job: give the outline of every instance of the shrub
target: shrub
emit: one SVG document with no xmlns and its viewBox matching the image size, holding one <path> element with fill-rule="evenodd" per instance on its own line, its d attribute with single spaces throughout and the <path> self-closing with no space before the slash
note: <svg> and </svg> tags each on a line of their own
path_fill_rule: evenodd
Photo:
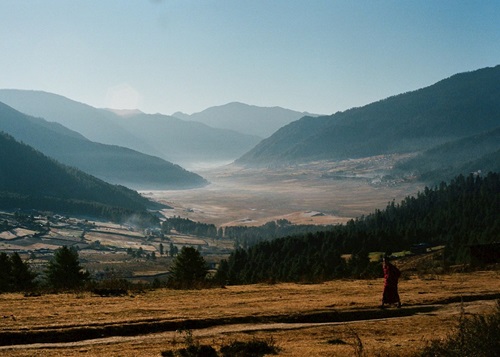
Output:
<svg viewBox="0 0 500 357">
<path fill-rule="evenodd" d="M 161 353 L 162 357 L 217 357 L 218 355 L 215 349 L 208 345 L 192 345 L 187 347 L 174 352 L 175 351 L 164 351 Z"/>
<path fill-rule="evenodd" d="M 222 346 L 219 353 L 212 347 L 208 345 L 201 345 L 194 338 L 191 330 L 180 330 L 179 332 L 183 337 L 184 343 L 187 347 L 176 350 L 169 350 L 160 352 L 162 357 L 216 357 L 220 356 L 225 357 L 260 357 L 269 354 L 278 354 L 279 349 L 276 345 L 274 339 L 271 337 L 265 340 L 255 339 L 248 342 L 234 341 L 227 345 Z M 174 339 L 173 343 L 174 345 L 178 342 Z"/>
<path fill-rule="evenodd" d="M 228 345 L 222 346 L 220 350 L 223 357 L 259 357 L 263 356 L 267 354 L 278 354 L 279 349 L 276 345 L 274 340 L 271 338 L 266 340 L 254 339 L 248 342 L 235 341 Z"/>
<path fill-rule="evenodd" d="M 495 313 L 488 315 L 476 315 L 466 318 L 464 312 L 462 311 L 458 325 L 455 331 L 445 340 L 434 340 L 423 350 L 420 356 L 425 357 L 429 357 L 433 356 L 440 357 L 449 357 L 468 356 L 483 357 L 498 356 L 500 352 L 500 300 L 498 300 L 496 306 Z"/>
<path fill-rule="evenodd" d="M 184 343 L 187 347 L 174 351 L 172 350 L 162 351 L 161 354 L 162 357 L 218 357 L 216 350 L 212 347 L 208 345 L 201 345 L 194 337 L 191 330 L 182 330 L 176 331 L 183 336 Z M 175 345 L 177 342 L 174 338 L 173 344 Z"/>
</svg>

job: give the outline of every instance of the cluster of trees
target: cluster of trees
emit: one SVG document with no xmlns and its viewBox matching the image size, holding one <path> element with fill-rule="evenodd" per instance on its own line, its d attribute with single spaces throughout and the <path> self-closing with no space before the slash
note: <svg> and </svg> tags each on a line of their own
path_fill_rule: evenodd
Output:
<svg viewBox="0 0 500 357">
<path fill-rule="evenodd" d="M 141 247 L 140 247 L 136 250 L 133 249 L 129 247 L 127 250 L 127 254 L 134 258 L 143 258 L 143 257 L 147 260 L 156 260 L 156 254 L 154 251 L 150 253 L 149 252 L 145 252 L 143 248 Z"/>
<path fill-rule="evenodd" d="M 247 284 L 263 282 L 317 282 L 347 277 L 363 278 L 380 276 L 381 272 L 379 264 L 370 262 L 367 250 L 356 251 L 348 261 L 342 257 L 342 251 L 332 243 L 324 232 L 306 234 L 305 236 L 285 237 L 269 241 L 265 241 L 246 249 L 238 249 L 230 255 L 229 260 L 222 260 L 216 274 L 216 280 L 230 284 Z"/>
<path fill-rule="evenodd" d="M 21 259 L 20 255 L 16 252 L 9 256 L 5 252 L 0 253 L 0 292 L 30 291 L 40 286 L 49 288 L 60 289 L 72 289 L 80 287 L 90 278 L 90 274 L 82 268 L 79 262 L 78 252 L 74 249 L 63 246 L 55 251 L 54 256 L 47 266 L 44 273 L 45 277 L 44 281 L 37 281 L 38 274 L 34 273 L 29 264 Z"/>
<path fill-rule="evenodd" d="M 235 247 L 248 248 L 260 242 L 274 239 L 282 237 L 302 234 L 313 233 L 320 231 L 327 231 L 333 229 L 333 226 L 301 225 L 294 225 L 289 221 L 285 219 L 280 219 L 276 221 L 271 221 L 261 226 L 256 227 L 238 226 L 229 226 L 224 229 L 224 237 L 236 240 L 235 241 Z"/>
<path fill-rule="evenodd" d="M 467 177 L 459 176 L 449 184 L 443 183 L 433 189 L 427 188 L 415 197 L 408 197 L 399 204 L 389 203 L 385 210 L 377 210 L 372 214 L 335 227 L 328 231 L 299 235 L 260 243 L 247 249 L 238 249 L 231 254 L 227 261 L 221 261 L 218 275 L 233 284 L 252 283 L 269 280 L 286 281 L 309 281 L 322 280 L 345 276 L 357 276 L 370 275 L 374 270 L 368 259 L 368 251 L 389 251 L 408 250 L 411 245 L 423 242 L 446 245 L 446 260 L 451 263 L 462 263 L 468 261 L 468 244 L 491 243 L 500 236 L 500 175 L 496 173 L 490 173 L 484 177 L 471 175 Z M 341 258 L 341 254 L 352 254 L 353 258 L 347 262 Z"/>
<path fill-rule="evenodd" d="M 175 216 L 165 220 L 162 224 L 162 233 L 169 233 L 174 230 L 180 233 L 189 234 L 197 236 L 200 236 L 216 238 L 218 234 L 217 229 L 215 225 L 211 224 L 202 223 L 193 221 L 187 218 L 175 217 Z"/>
<path fill-rule="evenodd" d="M 34 279 L 36 278 L 36 274 L 30 269 L 29 265 L 22 260 L 18 253 L 14 253 L 10 256 L 3 252 L 0 252 L 0 292 L 25 291 L 35 287 Z"/>
<path fill-rule="evenodd" d="M 213 238 L 224 238 L 235 240 L 235 247 L 240 247 L 247 248 L 262 241 L 266 241 L 286 236 L 311 233 L 319 231 L 327 231 L 333 228 L 333 226 L 302 225 L 294 225 L 289 221 L 285 219 L 280 219 L 276 221 L 271 221 L 261 226 L 256 227 L 240 226 L 231 226 L 223 228 L 221 227 L 217 229 L 216 225 L 192 221 L 192 220 L 175 216 L 165 220 L 162 224 L 162 232 L 167 234 L 174 230 L 180 233 Z"/>
<path fill-rule="evenodd" d="M 60 290 L 70 290 L 80 288 L 91 282 L 90 273 L 80 265 L 78 251 L 70 247 L 63 246 L 54 252 L 54 256 L 49 262 L 43 274 L 43 278 L 37 281 L 38 274 L 34 273 L 28 263 L 23 261 L 18 253 L 14 253 L 10 256 L 4 252 L 0 253 L 0 292 L 32 291 L 36 288 L 46 288 Z M 208 265 L 199 251 L 192 247 L 184 246 L 179 253 L 177 248 L 171 244 L 170 253 L 176 255 L 171 268 L 171 275 L 168 281 L 168 287 L 185 289 L 203 287 L 214 282 L 208 276 Z M 149 255 L 153 259 L 154 255 Z"/>
</svg>

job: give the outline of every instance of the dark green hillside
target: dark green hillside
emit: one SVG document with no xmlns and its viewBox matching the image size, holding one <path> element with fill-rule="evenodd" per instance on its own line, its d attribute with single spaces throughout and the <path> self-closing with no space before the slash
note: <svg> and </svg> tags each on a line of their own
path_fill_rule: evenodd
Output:
<svg viewBox="0 0 500 357">
<path fill-rule="evenodd" d="M 179 166 L 156 157 L 143 154 L 133 150 L 117 146 L 99 144 L 88 140 L 79 134 L 56 123 L 50 123 L 42 119 L 25 115 L 0 102 L 0 130 L 5 132 L 64 164 L 72 166 L 99 178 L 112 183 L 143 189 L 173 189 L 198 187 L 206 184 L 205 180 L 198 175 L 187 171 Z"/>
<path fill-rule="evenodd" d="M 436 183 L 445 180 L 446 182 L 458 174 L 467 175 L 472 172 L 500 172 L 500 127 L 488 132 L 468 137 L 440 145 L 426 151 L 414 158 L 405 162 L 400 163 L 396 166 L 396 170 L 415 172 L 419 177 L 428 182 Z"/>
<path fill-rule="evenodd" d="M 246 250 L 239 249 L 232 253 L 227 262 L 223 263 L 219 276 L 228 277 L 231 283 L 239 284 L 267 281 L 318 281 L 347 276 L 362 276 L 369 271 L 368 251 L 392 252 L 409 249 L 411 245 L 423 242 L 431 244 L 446 244 L 446 260 L 452 264 L 468 261 L 468 244 L 487 243 L 498 241 L 500 234 L 500 173 L 490 173 L 485 176 L 459 176 L 448 184 L 442 183 L 433 189 L 427 188 L 415 197 L 408 197 L 399 204 L 390 203 L 385 210 L 377 210 L 372 214 L 323 232 L 283 238 L 257 244 Z M 354 255 L 348 264 L 340 256 L 348 253 Z"/>
<path fill-rule="evenodd" d="M 500 125 L 500 66 L 455 75 L 426 88 L 392 97 L 361 107 L 338 113 L 328 117 L 304 118 L 281 129 L 239 159 L 238 163 L 249 165 L 263 165 L 328 159 L 332 160 L 373 156 L 383 154 L 421 151 L 446 142 L 494 129 Z"/>
<path fill-rule="evenodd" d="M 146 208 L 158 208 L 159 206 L 126 187 L 112 185 L 98 179 L 73 168 L 62 165 L 30 147 L 17 141 L 12 137 L 0 131 L 0 208 L 5 209 L 17 209 L 15 208 L 49 210 L 61 213 L 88 215 L 111 219 L 118 221 L 128 219 L 133 213 L 150 223 L 157 221 L 146 212 Z"/>
</svg>

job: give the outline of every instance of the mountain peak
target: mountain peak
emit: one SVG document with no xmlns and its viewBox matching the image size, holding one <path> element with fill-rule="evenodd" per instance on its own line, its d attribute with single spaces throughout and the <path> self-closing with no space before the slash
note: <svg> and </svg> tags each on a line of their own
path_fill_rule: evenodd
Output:
<svg viewBox="0 0 500 357">
<path fill-rule="evenodd" d="M 104 109 L 117 115 L 123 117 L 127 117 L 140 114 L 144 114 L 143 112 L 137 109 L 118 109 L 108 108 L 104 108 Z"/>
<path fill-rule="evenodd" d="M 276 106 L 274 107 L 262 107 L 234 101 L 223 105 L 210 107 L 200 112 L 194 113 L 189 115 L 181 112 L 177 112 L 171 115 L 180 119 L 200 122 L 215 128 L 228 129 L 239 132 L 257 136 L 262 138 L 267 137 L 274 133 L 278 129 L 306 115 L 312 115 L 310 114 L 296 111 Z"/>
</svg>

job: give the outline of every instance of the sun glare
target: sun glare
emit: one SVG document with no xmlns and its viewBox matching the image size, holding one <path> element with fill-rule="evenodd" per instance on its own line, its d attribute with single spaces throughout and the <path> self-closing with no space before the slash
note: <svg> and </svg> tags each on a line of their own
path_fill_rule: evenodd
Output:
<svg viewBox="0 0 500 357">
<path fill-rule="evenodd" d="M 123 83 L 118 85 L 108 88 L 106 95 L 106 107 L 114 109 L 137 109 L 142 99 L 140 93 L 128 83 Z"/>
</svg>

